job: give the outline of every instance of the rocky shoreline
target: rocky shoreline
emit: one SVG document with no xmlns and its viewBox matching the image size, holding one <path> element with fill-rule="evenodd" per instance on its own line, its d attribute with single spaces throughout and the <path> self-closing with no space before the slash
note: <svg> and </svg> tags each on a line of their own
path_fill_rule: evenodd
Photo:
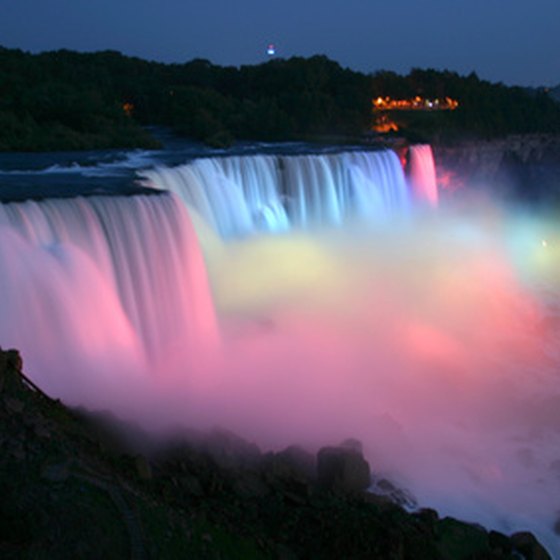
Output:
<svg viewBox="0 0 560 560">
<path fill-rule="evenodd" d="M 263 453 L 255 446 L 223 430 L 202 438 L 181 434 L 163 444 L 151 441 L 142 433 L 103 414 L 72 410 L 51 399 L 25 377 L 17 350 L 0 351 L 0 494 L 0 557 L 5 558 L 105 558 L 289 559 L 308 558 L 356 559 L 360 558 L 407 559 L 544 559 L 551 558 L 531 533 L 522 532 L 509 536 L 450 518 L 440 518 L 435 510 L 425 509 L 409 513 L 400 504 L 407 504 L 408 496 L 387 481 L 377 481 L 376 488 L 384 495 L 368 492 L 373 476 L 356 440 L 320 450 L 316 457 L 294 446 L 277 453 Z"/>
</svg>

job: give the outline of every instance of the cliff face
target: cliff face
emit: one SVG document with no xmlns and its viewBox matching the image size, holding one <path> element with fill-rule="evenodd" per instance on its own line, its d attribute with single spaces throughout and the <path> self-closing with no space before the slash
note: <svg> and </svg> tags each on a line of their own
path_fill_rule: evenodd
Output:
<svg viewBox="0 0 560 560">
<path fill-rule="evenodd" d="M 449 146 L 436 144 L 433 148 L 437 168 L 441 177 L 450 176 L 458 183 L 488 190 L 495 194 L 524 201 L 542 202 L 547 203 L 560 201 L 560 135 L 512 135 L 503 139 L 484 141 L 469 141 Z"/>
</svg>

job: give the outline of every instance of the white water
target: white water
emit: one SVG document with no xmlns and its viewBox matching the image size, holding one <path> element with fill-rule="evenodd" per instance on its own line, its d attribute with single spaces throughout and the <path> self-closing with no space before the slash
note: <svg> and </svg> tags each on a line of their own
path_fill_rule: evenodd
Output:
<svg viewBox="0 0 560 560">
<path fill-rule="evenodd" d="M 438 194 L 435 168 L 431 145 L 416 145 L 410 147 L 409 154 L 409 171 L 411 187 L 416 199 L 420 201 L 424 201 L 433 207 L 438 206 Z"/>
<path fill-rule="evenodd" d="M 351 152 L 327 155 L 227 157 L 199 159 L 189 164 L 175 168 L 159 168 L 143 172 L 144 184 L 170 191 L 178 195 L 187 206 L 195 210 L 212 229 L 227 238 L 258 232 L 280 232 L 295 228 L 309 228 L 338 225 L 358 219 L 379 223 L 396 215 L 401 217 L 408 209 L 409 197 L 402 167 L 394 152 L 387 150 L 375 152 Z"/>
<path fill-rule="evenodd" d="M 150 425 L 180 422 L 203 427 L 221 424 L 270 448 L 299 442 L 312 448 L 349 437 L 360 437 L 374 469 L 410 489 L 422 505 L 508 533 L 523 529 L 533 530 L 552 552 L 558 553 L 558 539 L 551 530 L 558 510 L 560 442 L 560 355 L 559 228 L 538 219 L 520 219 L 498 209 L 465 204 L 460 211 L 441 207 L 437 214 L 411 214 L 407 220 L 397 220 L 398 213 L 410 214 L 402 172 L 386 157 L 396 188 L 385 193 L 366 171 L 370 155 L 338 155 L 205 160 L 177 170 L 156 170 L 150 179 L 186 198 L 201 242 L 212 287 L 211 301 L 197 243 L 186 212 L 176 195 L 43 201 L 0 205 L 0 342 L 21 348 L 28 373 L 45 389 L 72 402 L 112 408 Z M 270 235 L 279 222 L 262 220 L 257 210 L 280 203 L 292 232 Z M 202 192 L 214 173 L 222 174 L 213 193 Z M 218 238 L 242 234 L 253 233 L 242 240 L 223 242 Z M 214 304 L 222 339 L 216 343 Z M 364 186 L 363 199 L 357 195 L 356 182 Z"/>
<path fill-rule="evenodd" d="M 6 204 L 0 205 L 0 307 L 2 314 L 0 337 L 3 346 L 14 346 L 21 350 L 32 372 L 40 376 L 48 370 L 48 379 L 41 379 L 43 387 L 65 397 L 74 397 L 75 386 L 68 386 L 68 369 L 90 367 L 100 372 L 93 375 L 116 375 L 121 368 L 141 376 L 147 363 L 162 370 L 175 353 L 190 357 L 184 364 L 194 368 L 199 353 L 215 344 L 217 335 L 214 312 L 205 269 L 196 239 L 185 209 L 171 195 L 128 197 L 95 197 Z M 64 371 L 62 383 L 57 377 L 57 370 Z"/>
</svg>

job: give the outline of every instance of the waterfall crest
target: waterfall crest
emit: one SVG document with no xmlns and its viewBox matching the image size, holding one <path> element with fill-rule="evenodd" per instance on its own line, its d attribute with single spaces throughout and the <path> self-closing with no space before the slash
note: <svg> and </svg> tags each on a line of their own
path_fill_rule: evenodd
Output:
<svg viewBox="0 0 560 560">
<path fill-rule="evenodd" d="M 438 204 L 438 195 L 435 164 L 434 161 L 432 149 L 430 145 L 415 145 L 410 147 L 409 152 L 409 166 L 410 182 L 412 190 L 416 199 L 420 201 L 425 201 L 429 206 L 436 207 Z"/>
<path fill-rule="evenodd" d="M 407 213 L 409 206 L 409 194 L 403 170 L 395 153 L 390 150 L 372 152 L 347 152 L 334 154 L 283 156 L 262 155 L 199 159 L 175 168 L 158 168 L 141 172 L 143 185 L 170 191 L 179 196 L 188 207 L 192 208 L 216 231 L 226 238 L 257 232 L 277 232 L 297 228 L 311 228 L 319 226 L 337 226 L 354 219 L 381 221 L 393 215 Z"/>
</svg>

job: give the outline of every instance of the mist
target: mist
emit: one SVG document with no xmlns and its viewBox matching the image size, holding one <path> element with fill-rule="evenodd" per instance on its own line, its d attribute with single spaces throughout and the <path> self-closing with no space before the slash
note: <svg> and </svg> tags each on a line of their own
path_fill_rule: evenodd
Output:
<svg viewBox="0 0 560 560">
<path fill-rule="evenodd" d="M 451 205 L 379 228 L 359 226 L 338 230 L 252 238 L 222 246 L 201 234 L 222 331 L 221 361 L 189 389 L 185 407 L 176 393 L 170 410 L 190 423 L 221 424 L 268 449 L 296 443 L 313 449 L 351 437 L 360 439 L 375 473 L 387 476 L 412 492 L 420 505 L 509 533 L 522 529 L 535 531 L 551 551 L 558 550 L 558 541 L 552 530 L 560 506 L 556 499 L 560 484 L 560 382 L 559 231 L 543 217 L 519 215 L 502 208 L 472 203 L 455 208 Z"/>
<path fill-rule="evenodd" d="M 0 232 L 0 248 L 3 258 L 2 304 L 11 321 L 2 321 L 2 341 L 21 349 L 27 374 L 43 389 L 68 403 L 109 410 L 154 432 L 181 425 L 189 429 L 226 428 L 268 450 L 298 444 L 312 450 L 350 437 L 360 439 L 375 475 L 388 477 L 414 495 L 419 505 L 502 531 L 532 530 L 551 552 L 558 554 L 558 538 L 552 530 L 559 511 L 560 461 L 560 251 L 558 226 L 541 216 L 525 216 L 486 202 L 463 201 L 459 204 L 443 203 L 437 210 L 425 209 L 375 227 L 359 224 L 272 235 L 263 234 L 225 243 L 192 215 L 207 270 L 198 271 L 209 282 L 219 332 L 212 344 L 174 344 L 150 358 L 120 304 L 90 258 L 70 241 L 38 249 L 9 231 Z M 42 293 L 36 288 L 50 278 Z"/>
</svg>

